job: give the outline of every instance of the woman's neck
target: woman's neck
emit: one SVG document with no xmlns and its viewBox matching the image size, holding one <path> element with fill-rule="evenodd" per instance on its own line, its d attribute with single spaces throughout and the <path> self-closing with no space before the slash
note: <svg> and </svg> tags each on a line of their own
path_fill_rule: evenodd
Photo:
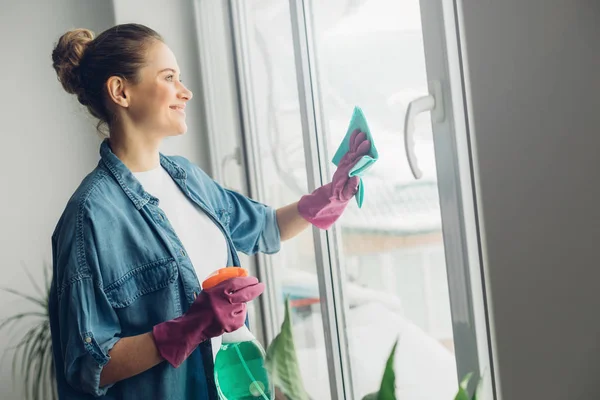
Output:
<svg viewBox="0 0 600 400">
<path fill-rule="evenodd" d="M 131 136 L 115 134 L 111 134 L 109 141 L 110 147 L 113 152 L 124 164 L 132 172 L 142 172 L 151 170 L 160 166 L 160 155 L 159 150 L 160 140 L 153 140 L 152 138 Z"/>
</svg>

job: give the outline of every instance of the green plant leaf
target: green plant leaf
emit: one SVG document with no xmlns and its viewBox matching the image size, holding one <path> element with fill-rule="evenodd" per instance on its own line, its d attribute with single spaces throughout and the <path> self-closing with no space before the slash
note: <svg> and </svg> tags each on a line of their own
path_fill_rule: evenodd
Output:
<svg viewBox="0 0 600 400">
<path fill-rule="evenodd" d="M 34 312 L 23 312 L 25 313 L 20 313 L 7 318 L 1 321 L 0 326 L 0 330 L 4 329 L 4 328 L 8 329 L 11 324 L 14 326 L 18 321 L 24 319 L 24 318 L 33 317 L 33 316 L 46 318 L 46 315 L 40 313 Z"/>
<path fill-rule="evenodd" d="M 290 399 L 297 400 L 308 400 L 309 397 L 304 388 L 301 375 L 293 338 L 292 324 L 291 323 L 289 299 L 286 298 L 285 307 L 285 317 L 281 327 L 281 331 L 275 338 L 267 349 L 266 361 L 266 365 L 275 386 L 279 387 L 282 392 Z"/>
<path fill-rule="evenodd" d="M 395 389 L 395 379 L 394 364 L 395 354 L 398 342 L 397 339 L 394 344 L 390 354 L 387 360 L 384 372 L 379 391 L 376 393 L 372 393 L 363 398 L 363 400 L 396 400 Z"/>
<path fill-rule="evenodd" d="M 44 340 L 44 347 L 43 351 L 42 360 L 40 364 L 42 371 L 42 378 L 41 378 L 43 382 L 51 382 L 50 371 L 51 368 L 49 364 L 53 362 L 53 359 L 51 333 L 49 329 L 46 333 L 46 337 Z M 45 384 L 44 387 L 43 398 L 51 398 L 48 392 L 51 392 L 53 388 L 53 384 L 46 386 Z"/>
<path fill-rule="evenodd" d="M 44 321 L 39 330 L 38 334 L 34 337 L 35 345 L 35 349 L 32 355 L 33 361 L 31 364 L 33 371 L 33 376 L 34 380 L 33 385 L 33 389 L 34 397 L 42 394 L 41 391 L 43 389 L 45 382 L 42 380 L 43 376 L 43 367 L 44 351 L 46 344 L 46 334 L 49 329 L 49 325 L 48 321 Z"/>
<path fill-rule="evenodd" d="M 40 306 L 45 308 L 46 306 L 46 301 L 38 299 L 29 295 L 27 295 L 18 291 L 9 288 L 3 287 L 0 290 L 2 290 L 28 300 Z"/>
<path fill-rule="evenodd" d="M 483 378 L 482 376 L 479 380 L 474 393 L 472 399 L 473 400 L 481 399 L 482 397 Z"/>
<path fill-rule="evenodd" d="M 31 334 L 25 347 L 25 351 L 26 355 L 22 367 L 26 385 L 32 398 L 36 398 L 36 392 L 37 386 L 36 377 L 34 376 L 35 366 L 39 360 L 37 356 L 37 349 L 39 345 L 38 337 L 43 333 L 44 325 L 42 323 L 30 330 Z"/>
<path fill-rule="evenodd" d="M 395 353 L 397 346 L 398 340 L 396 340 L 387 361 L 379 393 L 379 400 L 396 400 L 395 391 L 395 376 L 394 365 Z"/>
<path fill-rule="evenodd" d="M 458 392 L 454 400 L 470 400 L 468 394 L 466 390 L 461 387 L 460 387 Z"/>
<path fill-rule="evenodd" d="M 468 385 L 473 376 L 473 372 L 469 373 L 464 377 L 460 383 L 460 387 L 466 390 L 468 389 Z"/>
<path fill-rule="evenodd" d="M 470 381 L 473 375 L 473 373 L 469 373 L 464 377 L 460 383 L 458 392 L 456 395 L 454 400 L 471 400 L 468 394 L 467 388 Z"/>
<path fill-rule="evenodd" d="M 24 263 L 21 263 L 23 269 L 28 277 L 29 280 L 33 286 L 37 294 L 38 293 L 43 293 L 42 291 L 31 274 L 27 268 Z M 44 273 L 46 273 L 46 268 L 44 268 Z"/>
</svg>

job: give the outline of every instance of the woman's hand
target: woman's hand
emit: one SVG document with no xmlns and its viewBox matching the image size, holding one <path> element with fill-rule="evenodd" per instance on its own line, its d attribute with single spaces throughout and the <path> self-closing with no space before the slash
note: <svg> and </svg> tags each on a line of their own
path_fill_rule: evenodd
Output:
<svg viewBox="0 0 600 400">
<path fill-rule="evenodd" d="M 355 130 L 352 134 L 350 140 L 349 150 L 341 159 L 337 169 L 334 174 L 331 182 L 318 188 L 310 194 L 302 197 L 298 203 L 298 210 L 300 215 L 306 220 L 321 229 L 328 229 L 342 214 L 351 198 L 355 195 L 358 190 L 360 180 L 358 176 L 348 177 L 349 172 L 362 157 L 368 154 L 371 147 L 371 143 L 367 138 L 365 133 Z"/>
<path fill-rule="evenodd" d="M 246 316 L 246 303 L 259 296 L 264 290 L 265 286 L 254 277 L 235 277 L 227 280 L 209 289 L 203 290 L 198 296 L 185 314 L 178 318 L 156 325 L 153 329 L 153 336 L 158 350 L 162 357 L 175 367 L 179 366 L 192 352 L 200 343 L 213 337 L 219 336 L 226 332 L 231 332 L 241 327 L 244 323 Z"/>
</svg>

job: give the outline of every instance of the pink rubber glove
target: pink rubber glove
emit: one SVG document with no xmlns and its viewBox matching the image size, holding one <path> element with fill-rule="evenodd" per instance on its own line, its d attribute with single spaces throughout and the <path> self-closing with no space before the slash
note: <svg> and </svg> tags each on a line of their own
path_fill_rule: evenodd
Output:
<svg viewBox="0 0 600 400">
<path fill-rule="evenodd" d="M 341 215 L 352 198 L 357 192 L 360 180 L 359 176 L 349 177 L 348 175 L 353 166 L 365 155 L 369 152 L 371 145 L 370 141 L 366 137 L 366 133 L 355 130 L 352 134 L 350 139 L 349 150 L 341 159 L 331 182 L 318 188 L 310 194 L 303 196 L 298 203 L 298 211 L 303 218 L 315 226 L 321 229 L 328 229 Z"/>
<path fill-rule="evenodd" d="M 185 314 L 178 318 L 161 323 L 153 327 L 153 337 L 160 355 L 174 367 L 178 367 L 194 350 L 200 343 L 211 338 L 219 336 L 226 332 L 231 332 L 236 330 L 244 324 L 246 316 L 246 302 L 250 301 L 259 296 L 264 290 L 265 286 L 254 277 L 235 277 L 227 280 L 211 288 L 201 292 Z"/>
</svg>

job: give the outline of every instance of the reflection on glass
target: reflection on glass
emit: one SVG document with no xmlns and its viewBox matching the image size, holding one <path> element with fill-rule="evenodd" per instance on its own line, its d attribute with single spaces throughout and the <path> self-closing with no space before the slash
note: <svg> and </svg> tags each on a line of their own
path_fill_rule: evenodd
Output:
<svg viewBox="0 0 600 400">
<path fill-rule="evenodd" d="M 402 127 L 408 102 L 427 93 L 427 80 L 418 0 L 368 0 L 364 1 L 311 2 L 318 74 L 325 125 L 325 138 L 330 159 L 345 134 L 354 105 L 363 108 L 381 156 L 365 178 L 365 202 L 360 210 L 353 201 L 339 223 L 342 231 L 343 261 L 346 274 L 344 285 L 348 307 L 346 317 L 354 393 L 357 400 L 378 389 L 386 359 L 396 338 L 398 342 L 396 357 L 397 397 L 409 399 L 452 399 L 457 389 L 456 365 L 453 350 L 453 340 L 434 153 L 429 115 L 420 115 L 415 121 L 416 154 L 425 177 L 417 182 L 413 179 L 404 155 Z"/>
</svg>

